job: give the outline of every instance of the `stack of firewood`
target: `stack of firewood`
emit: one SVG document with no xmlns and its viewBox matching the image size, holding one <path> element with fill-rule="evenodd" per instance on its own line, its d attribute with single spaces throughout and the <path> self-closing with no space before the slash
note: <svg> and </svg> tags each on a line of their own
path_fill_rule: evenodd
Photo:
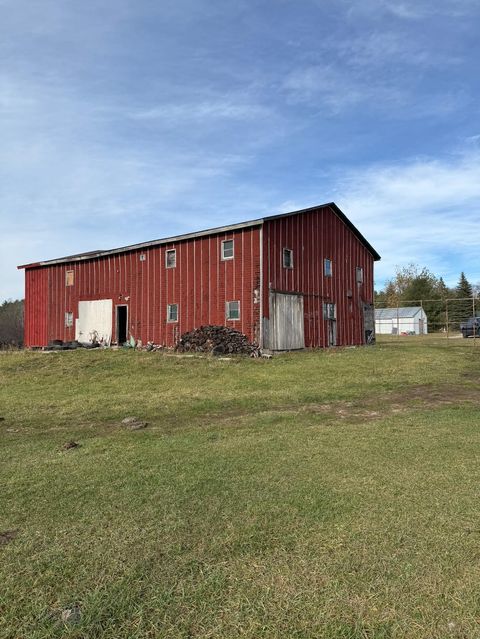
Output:
<svg viewBox="0 0 480 639">
<path fill-rule="evenodd" d="M 215 355 L 232 354 L 240 354 L 249 355 L 253 357 L 259 357 L 260 351 L 257 345 L 250 343 L 247 337 L 237 330 L 224 326 L 206 325 L 185 333 L 181 336 L 175 348 L 179 352 L 192 352 L 211 353 Z"/>
</svg>

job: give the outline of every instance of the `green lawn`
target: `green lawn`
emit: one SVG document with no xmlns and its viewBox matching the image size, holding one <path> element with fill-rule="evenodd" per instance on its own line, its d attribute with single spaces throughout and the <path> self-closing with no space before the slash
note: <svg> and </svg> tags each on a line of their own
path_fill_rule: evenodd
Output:
<svg viewBox="0 0 480 639">
<path fill-rule="evenodd" d="M 480 350 L 469 340 L 398 338 L 371 347 L 282 355 L 271 360 L 190 358 L 126 351 L 0 354 L 0 474 L 0 638 L 43 639 L 53 637 L 96 639 L 171 638 L 283 638 L 367 639 L 406 638 L 480 638 Z M 122 418 L 133 415 L 150 422 L 145 430 L 129 431 L 118 425 Z M 77 606 L 80 614 L 62 622 L 62 611 Z M 63 444 L 72 439 L 81 445 L 64 451 Z"/>
</svg>

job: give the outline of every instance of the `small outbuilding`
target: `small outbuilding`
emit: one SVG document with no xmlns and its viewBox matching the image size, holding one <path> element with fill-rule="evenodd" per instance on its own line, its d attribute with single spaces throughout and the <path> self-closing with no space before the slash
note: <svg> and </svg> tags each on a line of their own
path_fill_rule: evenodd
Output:
<svg viewBox="0 0 480 639">
<path fill-rule="evenodd" d="M 427 334 L 428 328 L 427 317 L 422 307 L 396 307 L 394 308 L 387 308 L 375 309 L 375 328 L 376 334 L 400 335 L 402 334 L 413 335 L 418 335 Z"/>
</svg>

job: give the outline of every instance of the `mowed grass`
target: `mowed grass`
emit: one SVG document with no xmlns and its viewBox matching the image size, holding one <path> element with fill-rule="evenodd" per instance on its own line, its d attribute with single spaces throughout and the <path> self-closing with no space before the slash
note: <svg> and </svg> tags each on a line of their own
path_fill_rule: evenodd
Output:
<svg viewBox="0 0 480 639">
<path fill-rule="evenodd" d="M 297 638 L 356 639 L 480 637 L 480 396 L 480 350 L 467 340 L 400 338 L 370 347 L 282 355 L 270 360 L 189 358 L 126 351 L 0 354 L 0 518 L 0 638 L 40 639 L 53 637 L 122 639 L 139 638 Z M 118 425 L 128 415 L 149 421 L 147 429 L 131 432 Z M 76 607 L 81 612 L 62 622 L 62 611 Z M 82 445 L 65 451 L 63 444 L 73 439 Z"/>
</svg>

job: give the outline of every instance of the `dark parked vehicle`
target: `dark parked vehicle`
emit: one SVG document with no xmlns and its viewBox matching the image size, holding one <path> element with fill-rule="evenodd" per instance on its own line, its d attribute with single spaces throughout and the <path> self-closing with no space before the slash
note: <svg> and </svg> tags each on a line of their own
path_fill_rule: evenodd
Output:
<svg viewBox="0 0 480 639">
<path fill-rule="evenodd" d="M 462 334 L 464 338 L 473 337 L 480 337 L 480 316 L 476 316 L 468 318 L 465 322 L 460 323 L 460 329 Z"/>
</svg>

